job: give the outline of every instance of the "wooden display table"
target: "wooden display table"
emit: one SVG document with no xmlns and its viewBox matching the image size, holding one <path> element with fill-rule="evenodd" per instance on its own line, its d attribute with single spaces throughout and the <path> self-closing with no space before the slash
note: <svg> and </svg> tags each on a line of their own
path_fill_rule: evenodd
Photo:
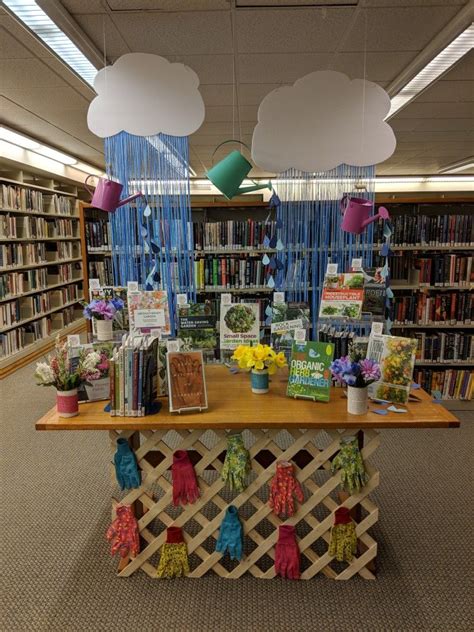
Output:
<svg viewBox="0 0 474 632">
<path fill-rule="evenodd" d="M 119 435 L 128 439 L 142 471 L 142 484 L 140 488 L 127 491 L 120 502 L 134 505 L 143 544 L 139 556 L 120 563 L 119 576 L 129 576 L 140 568 L 151 577 L 156 577 L 156 554 L 165 540 L 165 526 L 183 526 L 191 560 L 190 577 L 202 577 L 209 569 L 226 578 L 237 578 L 248 572 L 259 578 L 274 578 L 273 559 L 278 527 L 283 521 L 274 515 L 267 502 L 269 481 L 275 474 L 275 459 L 292 460 L 305 493 L 305 503 L 298 505 L 296 514 L 283 522 L 297 525 L 303 564 L 301 579 L 313 578 L 318 572 L 338 580 L 348 579 L 357 573 L 365 579 L 374 579 L 373 564 L 377 551 L 377 544 L 368 531 L 378 520 L 378 508 L 368 496 L 379 485 L 379 473 L 370 463 L 370 457 L 379 446 L 379 430 L 387 428 L 438 428 L 459 427 L 459 421 L 441 405 L 432 403 L 430 396 L 421 390 L 413 392 L 421 401 L 404 406 L 409 411 L 403 414 L 390 412 L 384 417 L 369 411 L 365 416 L 349 416 L 342 389 L 332 389 L 329 404 L 286 398 L 286 376 L 282 373 L 273 376 L 269 394 L 252 395 L 248 374 L 232 374 L 224 366 L 206 366 L 209 409 L 201 413 L 177 414 L 168 412 L 166 398 L 159 414 L 141 418 L 112 417 L 104 411 L 105 402 L 81 404 L 79 416 L 68 419 L 59 418 L 54 407 L 36 423 L 36 430 L 108 430 L 113 453 Z M 337 454 L 341 437 L 357 435 L 370 480 L 359 493 L 351 496 L 339 493 L 340 473 L 331 474 L 331 460 Z M 228 429 L 246 430 L 245 439 L 252 461 L 252 474 L 247 488 L 240 494 L 227 490 L 219 475 L 225 454 Z M 190 450 L 202 495 L 197 502 L 178 510 L 171 507 L 172 487 L 169 473 L 174 449 Z M 327 551 L 334 514 L 339 502 L 354 510 L 360 553 L 350 564 L 336 563 Z M 223 561 L 220 553 L 215 552 L 212 538 L 216 539 L 226 509 L 230 502 L 239 508 L 245 538 L 251 549 L 240 563 Z M 162 523 L 158 535 L 154 519 Z M 111 463 L 111 475 L 115 481 L 114 467 Z M 381 408 L 376 403 L 371 408 Z"/>
</svg>

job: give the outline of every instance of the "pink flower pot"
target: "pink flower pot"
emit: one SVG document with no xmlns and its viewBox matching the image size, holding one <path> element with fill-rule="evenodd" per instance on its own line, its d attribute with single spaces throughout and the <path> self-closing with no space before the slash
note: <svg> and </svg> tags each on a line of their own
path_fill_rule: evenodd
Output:
<svg viewBox="0 0 474 632">
<path fill-rule="evenodd" d="M 57 411 L 59 416 L 62 417 L 67 418 L 75 416 L 79 414 L 78 395 L 77 388 L 67 391 L 61 391 L 57 390 Z"/>
</svg>

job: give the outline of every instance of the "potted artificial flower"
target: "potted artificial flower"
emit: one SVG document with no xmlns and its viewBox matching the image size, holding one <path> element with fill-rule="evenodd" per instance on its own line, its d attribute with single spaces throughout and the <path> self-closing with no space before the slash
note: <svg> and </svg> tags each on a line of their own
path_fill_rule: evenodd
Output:
<svg viewBox="0 0 474 632">
<path fill-rule="evenodd" d="M 366 358 L 362 359 L 357 355 L 345 356 L 333 361 L 330 367 L 333 377 L 342 385 L 347 385 L 348 407 L 348 413 L 356 415 L 361 415 L 367 413 L 368 407 L 368 386 L 380 379 L 381 372 L 378 363 Z"/>
<path fill-rule="evenodd" d="M 249 346 L 241 345 L 237 347 L 232 356 L 232 359 L 237 361 L 240 368 L 251 372 L 251 384 L 252 392 L 258 394 L 268 393 L 269 389 L 269 375 L 273 374 L 280 368 L 286 366 L 286 359 L 283 352 L 276 353 L 269 345 L 259 344 L 255 346 Z"/>
<path fill-rule="evenodd" d="M 60 417 L 72 417 L 78 414 L 78 395 L 77 388 L 83 382 L 87 382 L 101 378 L 101 372 L 97 367 L 101 360 L 100 355 L 95 352 L 81 352 L 78 359 L 72 363 L 68 355 L 68 346 L 66 342 L 61 343 L 58 336 L 53 355 L 48 357 L 48 362 L 41 362 L 36 364 L 35 376 L 38 385 L 56 387 L 57 395 L 57 410 Z"/>
<path fill-rule="evenodd" d="M 113 338 L 113 320 L 117 312 L 121 311 L 124 307 L 124 303 L 120 298 L 104 299 L 106 298 L 92 300 L 89 304 L 84 304 L 83 315 L 89 320 L 94 319 L 95 323 L 95 329 L 98 341 L 106 341 Z"/>
</svg>

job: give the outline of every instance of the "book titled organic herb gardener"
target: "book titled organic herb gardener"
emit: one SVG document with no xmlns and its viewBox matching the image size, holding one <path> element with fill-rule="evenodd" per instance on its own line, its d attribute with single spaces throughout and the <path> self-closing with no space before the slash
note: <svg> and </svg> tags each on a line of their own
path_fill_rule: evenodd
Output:
<svg viewBox="0 0 474 632">
<path fill-rule="evenodd" d="M 287 391 L 289 397 L 313 399 L 315 401 L 329 402 L 329 398 L 331 379 L 330 365 L 333 359 L 334 349 L 334 344 L 324 342 L 313 342 L 307 341 L 300 343 L 297 342 L 293 343 Z"/>
</svg>

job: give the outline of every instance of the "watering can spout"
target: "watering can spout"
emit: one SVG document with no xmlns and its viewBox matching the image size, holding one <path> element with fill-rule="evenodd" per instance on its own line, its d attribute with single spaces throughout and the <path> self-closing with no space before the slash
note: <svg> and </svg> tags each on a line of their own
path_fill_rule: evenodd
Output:
<svg viewBox="0 0 474 632">
<path fill-rule="evenodd" d="M 254 191 L 265 189 L 269 188 L 268 189 L 272 192 L 272 185 L 270 180 L 268 183 L 264 184 L 255 184 L 252 186 L 240 187 L 237 192 L 237 195 L 239 195 Z"/>
<path fill-rule="evenodd" d="M 375 221 L 381 219 L 385 219 L 383 220 L 389 219 L 389 214 L 388 210 L 384 207 L 380 207 L 377 214 L 374 215 L 370 217 L 362 222 L 362 228 L 366 228 L 369 224 Z"/>
<path fill-rule="evenodd" d="M 134 200 L 143 195 L 141 192 L 140 192 L 133 194 L 119 201 L 118 205 L 117 203 L 117 208 L 127 204 Z"/>
</svg>

